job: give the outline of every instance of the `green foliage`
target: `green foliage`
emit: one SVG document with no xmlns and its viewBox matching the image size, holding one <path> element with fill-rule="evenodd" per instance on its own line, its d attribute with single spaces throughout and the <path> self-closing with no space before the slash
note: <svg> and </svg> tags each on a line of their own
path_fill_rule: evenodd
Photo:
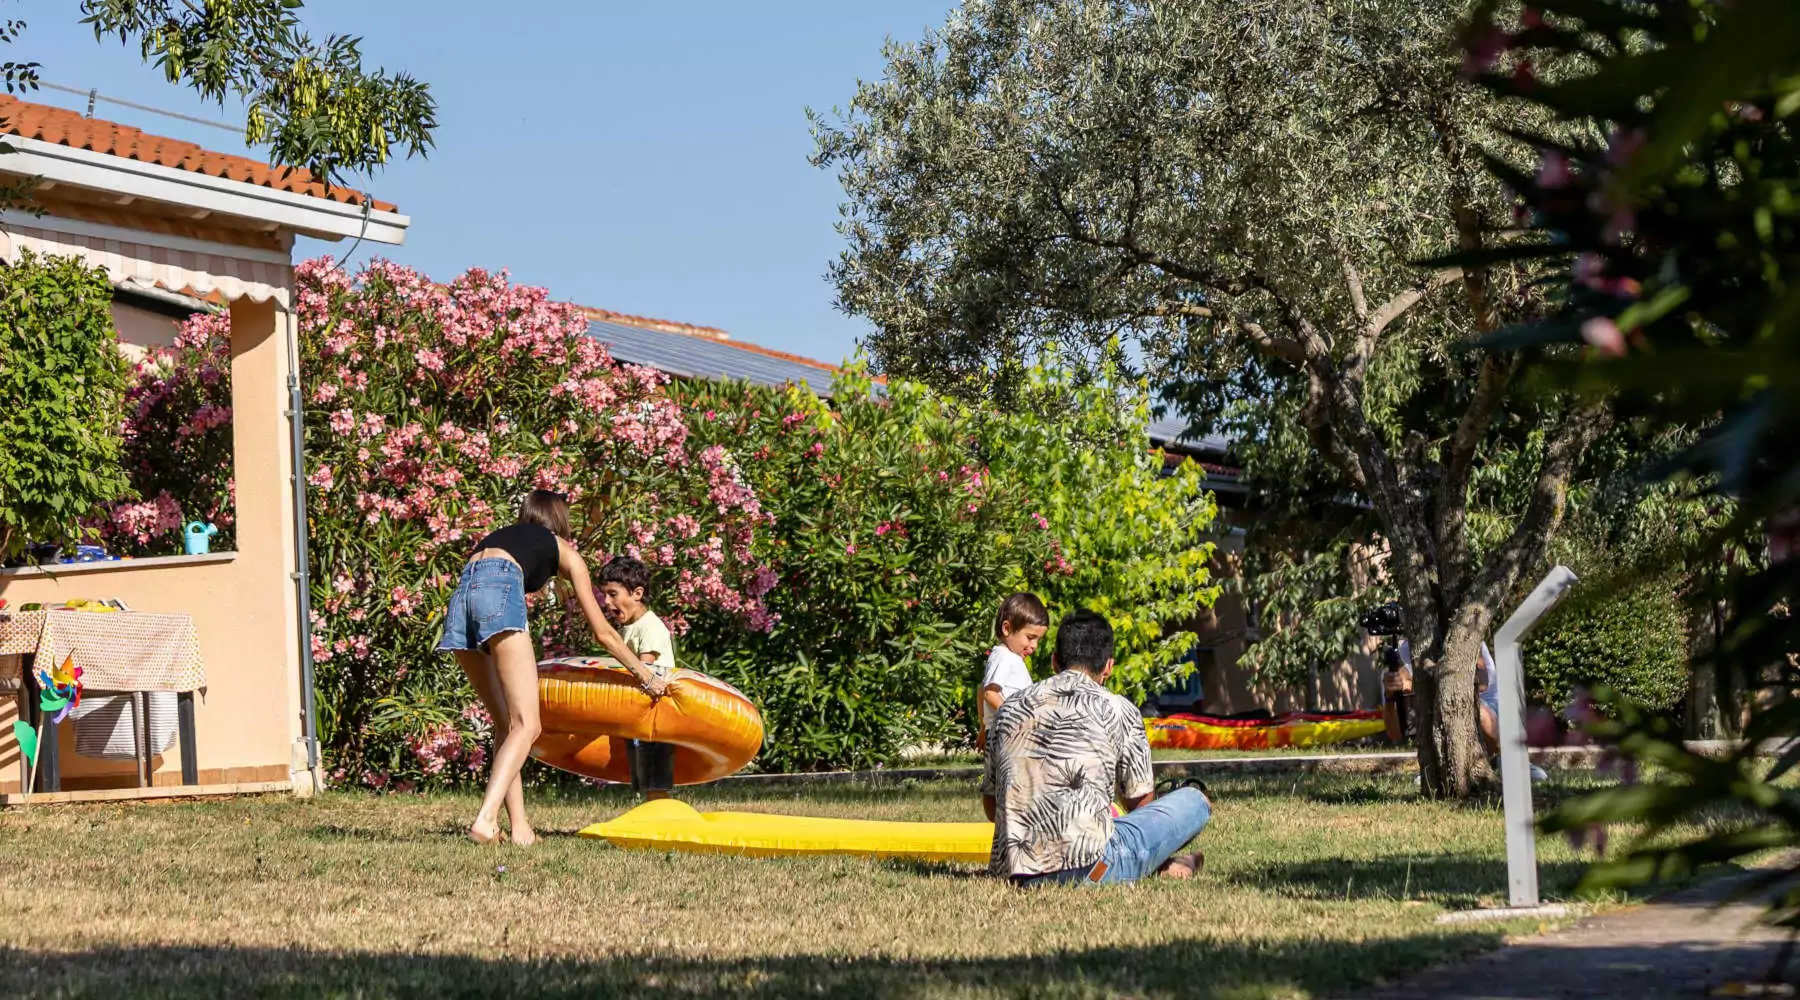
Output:
<svg viewBox="0 0 1800 1000">
<path fill-rule="evenodd" d="M 1251 553 L 1243 586 L 1247 601 L 1258 612 L 1255 624 L 1262 636 L 1238 660 L 1262 684 L 1292 688 L 1304 686 L 1316 667 L 1337 663 L 1359 649 L 1364 638 L 1358 620 L 1361 613 L 1390 598 L 1375 587 L 1361 586 L 1352 571 L 1352 553 L 1359 549 L 1341 535 L 1323 551 L 1294 554 L 1289 547 L 1270 544 Z"/>
<path fill-rule="evenodd" d="M 1593 732 L 1629 757 L 1659 766 L 1658 780 L 1569 803 L 1545 820 L 1552 829 L 1580 830 L 1614 821 L 1641 824 L 1645 834 L 1623 854 L 1589 871 L 1591 884 L 1636 884 L 1800 842 L 1794 791 L 1774 784 L 1800 757 L 1791 752 L 1765 777 L 1753 762 L 1755 740 L 1793 734 L 1800 725 L 1794 664 L 1800 649 L 1800 627 L 1791 611 L 1800 595 L 1800 569 L 1782 524 L 1800 501 L 1800 199 L 1800 151 L 1792 125 L 1800 103 L 1800 8 L 1780 0 L 1744 0 L 1731 4 L 1610 0 L 1545 0 L 1519 22 L 1497 23 L 1488 4 L 1470 31 L 1472 62 L 1493 68 L 1487 85 L 1554 113 L 1590 142 L 1534 137 L 1544 152 L 1535 174 L 1497 161 L 1489 166 L 1522 195 L 1531 225 L 1470 262 L 1501 255 L 1550 261 L 1561 269 L 1558 308 L 1547 321 L 1493 337 L 1494 348 L 1526 352 L 1551 377 L 1618 400 L 1652 426 L 1707 428 L 1653 473 L 1686 478 L 1732 499 L 1717 508 L 1730 521 L 1685 552 L 1687 560 L 1725 562 L 1743 536 L 1770 519 L 1770 565 L 1729 580 L 1732 610 L 1717 650 L 1718 665 L 1765 684 L 1743 734 L 1748 745 L 1725 760 L 1708 760 L 1686 751 L 1671 724 L 1621 698 Z M 1528 87 L 1533 63 L 1575 59 L 1583 69 L 1551 87 Z M 1719 814 L 1738 817 L 1699 837 L 1668 835 L 1674 822 Z M 1777 922 L 1800 931 L 1800 894 L 1788 890 L 1772 904 Z M 1772 879 L 1792 877 L 1789 864 Z"/>
<path fill-rule="evenodd" d="M 1052 550 L 1047 560 L 1024 567 L 1029 588 L 1045 600 L 1054 618 L 1081 607 L 1104 614 L 1114 626 L 1117 644 L 1113 689 L 1136 701 L 1183 678 L 1192 668 L 1181 663 L 1197 641 L 1188 625 L 1219 596 L 1210 574 L 1217 507 L 1198 462 L 1171 460 L 1149 448 L 1149 409 L 1144 385 L 1127 380 L 1115 366 L 1103 364 L 1096 378 L 1075 382 L 1069 370 L 1054 362 L 1036 365 L 1021 375 L 1022 395 L 1040 404 L 1027 409 L 1000 411 L 964 406 L 981 452 L 997 479 L 1018 484 L 1048 529 Z M 1048 670 L 1054 629 L 1037 655 L 1040 672 Z"/>
<path fill-rule="evenodd" d="M 1020 588 L 1039 594 L 1055 616 L 1083 606 L 1107 615 L 1119 636 L 1114 688 L 1136 699 L 1192 669 L 1176 665 L 1195 640 L 1183 627 L 1213 601 L 1208 534 L 1216 509 L 1196 463 L 1166 469 L 1162 455 L 1146 449 L 1148 412 L 1142 387 L 1113 375 L 1080 385 L 1051 365 L 1022 373 L 1021 395 L 1044 404 L 1042 412 L 996 411 L 951 401 L 912 382 L 891 382 L 880 395 L 859 367 L 838 376 L 828 405 L 801 389 L 778 391 L 733 384 L 689 383 L 680 388 L 697 438 L 729 446 L 774 521 L 759 537 L 759 552 L 781 576 L 767 600 L 781 621 L 767 637 L 698 623 L 683 649 L 700 666 L 741 686 L 762 708 L 770 733 L 761 762 L 771 768 L 866 766 L 891 762 L 908 747 L 970 738 L 975 693 L 1000 599 Z M 1035 659 L 1036 676 L 1049 673 L 1053 633 Z"/>
<path fill-rule="evenodd" d="M 0 409 L 0 560 L 14 557 L 33 541 L 72 543 L 81 536 L 80 521 L 98 513 L 102 505 L 121 495 L 128 483 L 121 465 L 121 432 L 129 367 L 117 347 L 111 312 L 112 286 L 105 273 L 72 258 L 37 255 L 26 249 L 12 265 L 0 265 L 0 397 L 7 401 Z"/>
<path fill-rule="evenodd" d="M 432 143 L 436 106 L 425 85 L 404 74 L 364 70 L 357 37 L 333 36 L 317 43 L 306 34 L 299 20 L 300 0 L 212 0 L 200 5 L 178 0 L 82 0 L 83 23 L 92 26 L 97 40 L 116 39 L 122 44 L 136 43 L 145 62 L 155 65 L 170 83 L 187 85 L 212 102 L 238 96 L 248 104 L 246 144 L 268 144 L 271 162 L 306 169 L 329 186 L 348 172 L 366 172 L 387 164 L 396 145 L 410 155 L 423 155 Z"/>
<path fill-rule="evenodd" d="M 898 382 L 879 395 L 865 372 L 852 367 L 834 379 L 830 408 L 802 387 L 777 390 L 732 383 L 689 382 L 679 388 L 696 443 L 728 447 L 773 520 L 759 535 L 758 550 L 780 579 L 765 599 L 780 621 L 766 637 L 700 617 L 681 648 L 684 661 L 736 684 L 762 709 L 767 735 L 760 765 L 777 771 L 874 766 L 891 762 L 909 747 L 947 741 L 957 732 L 957 716 L 971 709 L 995 609 L 1003 596 L 1026 585 L 1023 567 L 1043 560 L 1048 536 L 1032 529 L 1023 490 L 992 475 L 970 453 L 969 429 L 953 406 L 921 386 Z"/>
<path fill-rule="evenodd" d="M 1418 0 L 1195 0 L 1177 5 L 1136 0 L 991 0 L 965 6 L 918 43 L 890 45 L 885 75 L 861 85 L 845 114 L 815 119 L 816 163 L 836 170 L 843 186 L 845 251 L 832 270 L 842 307 L 876 325 L 869 343 L 880 370 L 1013 408 L 1020 369 L 1052 342 L 1091 370 L 1129 356 L 1200 426 L 1246 442 L 1248 474 L 1307 491 L 1279 507 L 1324 529 L 1300 540 L 1299 553 L 1379 533 L 1389 550 L 1414 649 L 1445 678 L 1422 709 L 1421 762 L 1428 794 L 1471 795 L 1492 776 L 1477 748 L 1472 672 L 1479 635 L 1523 572 L 1543 560 L 1585 445 L 1608 424 L 1604 405 L 1573 413 L 1569 396 L 1523 385 L 1515 367 L 1464 349 L 1478 336 L 1540 308 L 1539 265 L 1504 260 L 1421 273 L 1415 261 L 1456 246 L 1479 246 L 1510 208 L 1503 185 L 1481 168 L 1483 147 L 1524 161 L 1526 151 L 1507 137 L 1550 116 L 1493 98 L 1462 78 L 1455 30 L 1468 4 Z M 1497 457 L 1518 467 L 1528 488 L 1492 509 L 1473 511 L 1476 470 Z M 1351 531 L 1333 508 L 1361 498 L 1371 515 Z"/>
<path fill-rule="evenodd" d="M 1625 889 L 1687 878 L 1717 865 L 1750 861 L 1765 852 L 1791 859 L 1793 849 L 1800 846 L 1800 795 L 1784 777 L 1800 762 L 1800 745 L 1791 745 L 1772 767 L 1758 757 L 1764 740 L 1784 740 L 1800 729 L 1800 700 L 1788 698 L 1757 716 L 1740 747 L 1721 757 L 1696 753 L 1684 743 L 1678 724 L 1664 713 L 1647 711 L 1622 695 L 1603 690 L 1596 694 L 1603 713 L 1586 722 L 1586 733 L 1630 759 L 1625 776 L 1633 779 L 1642 764 L 1656 769 L 1654 780 L 1639 784 L 1635 780 L 1563 803 L 1539 821 L 1545 831 L 1568 833 L 1575 844 L 1590 841 L 1603 848 L 1608 827 L 1626 824 L 1637 831 L 1624 848 L 1595 862 L 1584 874 L 1579 888 L 1586 890 Z M 1771 887 L 1785 886 L 1769 897 L 1770 920 L 1794 933 L 1800 930 L 1800 889 L 1795 888 L 1793 861 L 1767 866 L 1755 881 L 1741 890 L 1743 898 L 1758 898 Z"/>
<path fill-rule="evenodd" d="M 1608 592 L 1562 608 L 1531 637 L 1522 651 L 1530 701 L 1557 707 L 1568 705 L 1580 690 L 1610 689 L 1657 713 L 1678 709 L 1688 689 L 1688 646 L 1685 608 L 1666 579 L 1648 581 L 1621 592 Z"/>
<path fill-rule="evenodd" d="M 1217 371 L 1245 370 L 1264 349 L 1297 337 L 1300 318 L 1328 340 L 1420 283 L 1411 262 L 1455 240 L 1454 209 L 1497 211 L 1501 189 L 1460 158 L 1504 119 L 1493 102 L 1459 80 L 1452 44 L 1457 6 L 1424 0 L 1319 0 L 1273 5 L 1247 0 L 1161 4 L 1120 0 L 998 0 L 966 6 L 919 42 L 889 46 L 884 76 L 861 84 L 847 111 L 834 119 L 814 116 L 817 164 L 836 170 L 847 196 L 841 228 L 851 245 L 831 270 L 843 307 L 876 323 L 870 343 L 881 371 L 1003 399 L 1022 358 L 1051 342 L 1078 357 L 1105 359 L 1121 330 L 1142 343 L 1144 363 L 1157 374 L 1200 332 Z M 1431 314 L 1394 365 L 1443 365 L 1446 345 L 1479 321 L 1453 294 L 1395 307 Z M 1488 306 L 1513 310 L 1517 281 L 1497 273 Z M 1348 337 L 1331 346 L 1341 359 L 1352 347 Z"/>
</svg>

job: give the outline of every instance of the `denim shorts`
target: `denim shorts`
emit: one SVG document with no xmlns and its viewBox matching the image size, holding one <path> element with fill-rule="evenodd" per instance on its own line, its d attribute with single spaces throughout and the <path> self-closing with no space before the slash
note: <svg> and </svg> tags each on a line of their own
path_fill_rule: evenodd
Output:
<svg viewBox="0 0 1800 1000">
<path fill-rule="evenodd" d="M 467 563 L 447 607 L 442 638 L 437 647 L 438 651 L 485 650 L 488 640 L 501 633 L 527 630 L 527 611 L 522 570 L 515 562 L 505 559 L 491 557 Z"/>
</svg>

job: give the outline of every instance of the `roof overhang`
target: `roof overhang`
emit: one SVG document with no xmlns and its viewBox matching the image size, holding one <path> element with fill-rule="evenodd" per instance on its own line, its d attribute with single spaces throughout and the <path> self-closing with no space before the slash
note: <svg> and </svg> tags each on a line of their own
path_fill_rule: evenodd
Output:
<svg viewBox="0 0 1800 1000">
<path fill-rule="evenodd" d="M 17 136 L 7 136 L 2 144 L 13 151 L 0 156 L 0 172 L 39 178 L 62 185 L 194 209 L 325 240 L 356 238 L 392 245 L 402 244 L 411 220 L 406 215 L 350 204 L 264 187 L 258 185 Z"/>
</svg>

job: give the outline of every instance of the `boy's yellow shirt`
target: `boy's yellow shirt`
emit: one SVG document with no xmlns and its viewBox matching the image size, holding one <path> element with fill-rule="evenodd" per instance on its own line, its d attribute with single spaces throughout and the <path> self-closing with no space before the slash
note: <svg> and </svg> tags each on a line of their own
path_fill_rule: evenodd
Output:
<svg viewBox="0 0 1800 1000">
<path fill-rule="evenodd" d="M 619 628 L 620 635 L 628 647 L 639 654 L 656 653 L 656 665 L 664 669 L 674 669 L 675 661 L 671 633 L 663 621 L 654 612 L 647 610 L 636 620 Z"/>
</svg>

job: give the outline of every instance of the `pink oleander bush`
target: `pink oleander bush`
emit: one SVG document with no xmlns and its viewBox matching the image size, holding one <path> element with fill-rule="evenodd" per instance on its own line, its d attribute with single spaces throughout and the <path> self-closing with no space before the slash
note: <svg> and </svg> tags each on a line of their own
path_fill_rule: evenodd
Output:
<svg viewBox="0 0 1800 1000">
<path fill-rule="evenodd" d="M 595 571 L 611 553 L 629 553 L 647 562 L 663 582 L 656 607 L 679 635 L 698 614 L 716 628 L 767 632 L 777 620 L 764 599 L 777 578 L 753 550 L 758 528 L 768 517 L 724 448 L 692 442 L 681 410 L 665 391 L 665 377 L 649 368 L 616 365 L 575 307 L 551 301 L 543 289 L 510 284 L 507 276 L 474 269 L 444 286 L 391 262 L 375 261 L 354 276 L 324 258 L 300 264 L 295 273 L 305 399 L 313 651 L 319 692 L 321 732 L 330 765 L 342 780 L 390 789 L 479 777 L 485 763 L 484 718 L 450 655 L 435 652 L 443 609 L 473 543 L 490 529 L 510 522 L 524 493 L 539 486 L 571 495 L 579 546 Z M 584 622 L 545 601 L 533 601 L 533 628 L 542 655 L 587 650 L 592 641 Z"/>
<path fill-rule="evenodd" d="M 235 546 L 229 315 L 197 313 L 181 324 L 173 347 L 153 349 L 136 367 L 125 401 L 122 463 L 130 483 L 130 495 L 108 504 L 87 524 L 111 552 L 127 555 L 165 555 L 183 552 L 182 531 L 188 521 L 210 522 L 220 529 L 211 542 L 214 551 L 229 551 Z"/>
</svg>

